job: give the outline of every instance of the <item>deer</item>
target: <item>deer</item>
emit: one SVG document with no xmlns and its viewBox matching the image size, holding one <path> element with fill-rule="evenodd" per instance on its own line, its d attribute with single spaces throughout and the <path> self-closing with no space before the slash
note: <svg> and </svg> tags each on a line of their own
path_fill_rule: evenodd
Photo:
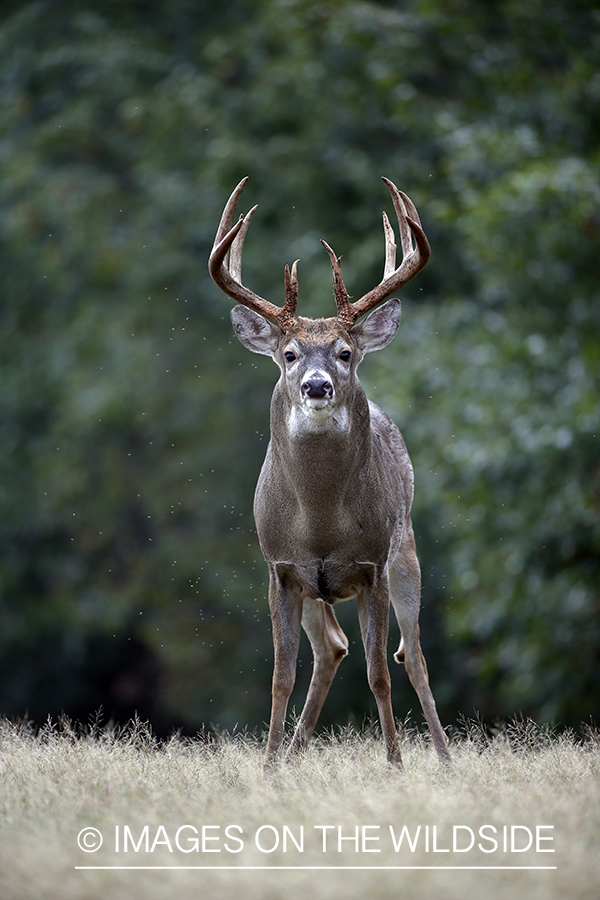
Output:
<svg viewBox="0 0 600 900">
<path fill-rule="evenodd" d="M 414 277 L 427 263 L 432 253 L 413 202 L 385 177 L 398 221 L 403 261 L 396 267 L 395 233 L 384 211 L 385 264 L 382 282 L 352 303 L 342 279 L 341 260 L 325 241 L 321 241 L 331 261 L 337 316 L 313 319 L 297 315 L 298 288 L 297 261 L 284 269 L 285 301 L 281 308 L 256 294 L 242 283 L 242 253 L 247 230 L 257 206 L 234 222 L 236 208 L 248 177 L 241 180 L 225 205 L 209 259 L 209 272 L 217 287 L 237 303 L 230 313 L 235 333 L 246 349 L 272 358 L 281 371 L 270 404 L 270 440 L 255 491 L 253 511 L 259 543 L 269 572 L 268 602 L 272 625 L 274 653 L 270 720 L 264 767 L 272 767 L 283 746 L 288 703 L 295 683 L 301 628 L 308 637 L 314 659 L 308 692 L 287 753 L 288 760 L 307 747 L 337 669 L 350 646 L 333 610 L 337 603 L 355 597 L 369 683 L 376 702 L 388 765 L 402 769 L 402 758 L 391 702 L 391 681 L 386 653 L 391 602 L 402 638 L 393 659 L 403 664 L 421 705 L 440 763 L 449 765 L 451 757 L 430 686 L 419 634 L 421 580 L 411 516 L 414 487 L 413 469 L 403 437 L 388 415 L 370 400 L 356 374 L 363 355 L 385 348 L 398 331 L 401 309 L 399 299 L 387 299 Z"/>
</svg>

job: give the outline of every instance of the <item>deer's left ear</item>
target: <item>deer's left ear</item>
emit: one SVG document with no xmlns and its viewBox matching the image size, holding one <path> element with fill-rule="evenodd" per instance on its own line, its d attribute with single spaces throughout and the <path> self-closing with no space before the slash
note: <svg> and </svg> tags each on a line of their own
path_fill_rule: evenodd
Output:
<svg viewBox="0 0 600 900">
<path fill-rule="evenodd" d="M 359 347 L 366 353 L 382 349 L 388 345 L 396 334 L 400 323 L 401 307 L 400 299 L 391 299 L 373 311 L 362 321 L 358 323 L 351 329 L 351 333 L 357 341 Z"/>
</svg>

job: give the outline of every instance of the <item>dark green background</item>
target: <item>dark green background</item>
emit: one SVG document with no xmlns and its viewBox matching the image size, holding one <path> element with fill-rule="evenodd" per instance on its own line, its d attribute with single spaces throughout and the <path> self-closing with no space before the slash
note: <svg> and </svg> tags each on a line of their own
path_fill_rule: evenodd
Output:
<svg viewBox="0 0 600 900">
<path fill-rule="evenodd" d="M 430 265 L 403 293 L 403 327 L 389 349 L 366 360 L 360 372 L 371 397 L 392 415 L 405 435 L 416 471 L 415 527 L 424 577 L 421 633 L 443 723 L 477 710 L 488 721 L 518 713 L 572 726 L 597 715 L 600 692 L 600 454 L 598 449 L 600 325 L 600 15 L 594 2 L 546 0 L 416 0 L 406 3 L 296 0 L 197 2 L 185 0 L 4 3 L 0 31 L 0 592 L 0 713 L 43 720 L 62 711 L 84 720 L 97 709 L 122 721 L 136 711 L 163 733 L 176 726 L 190 733 L 204 725 L 260 727 L 268 717 L 272 652 L 265 575 L 251 517 L 252 493 L 268 438 L 268 403 L 277 372 L 271 361 L 249 355 L 231 335 L 230 304 L 207 277 L 206 262 L 223 204 L 240 177 L 249 175 L 242 208 L 260 203 L 246 245 L 244 279 L 256 292 L 281 303 L 284 265 L 300 257 L 300 311 L 312 315 L 332 315 L 331 275 L 321 236 L 343 255 L 345 283 L 355 298 L 380 281 L 383 265 L 382 208 L 392 209 L 381 175 L 390 177 L 415 200 L 434 251 Z M 323 723 L 360 721 L 373 710 L 352 603 L 339 610 L 352 644 L 322 715 Z M 403 670 L 394 668 L 395 712 L 420 714 Z M 310 651 L 302 645 L 296 705 L 309 679 Z"/>
</svg>

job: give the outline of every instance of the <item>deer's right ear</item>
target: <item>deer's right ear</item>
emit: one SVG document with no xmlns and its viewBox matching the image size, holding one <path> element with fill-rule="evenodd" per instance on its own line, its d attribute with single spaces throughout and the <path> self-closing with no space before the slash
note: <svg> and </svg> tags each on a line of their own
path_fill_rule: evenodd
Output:
<svg viewBox="0 0 600 900">
<path fill-rule="evenodd" d="M 243 306 L 237 306 L 231 310 L 231 317 L 235 333 L 243 345 L 248 349 L 253 352 L 273 357 L 281 339 L 282 331 L 280 327 L 270 322 L 259 314 Z"/>
</svg>

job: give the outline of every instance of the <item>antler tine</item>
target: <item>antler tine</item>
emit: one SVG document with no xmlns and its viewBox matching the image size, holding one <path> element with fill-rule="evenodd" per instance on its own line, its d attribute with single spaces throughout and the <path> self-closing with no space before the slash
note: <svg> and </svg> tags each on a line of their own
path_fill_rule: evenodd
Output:
<svg viewBox="0 0 600 900">
<path fill-rule="evenodd" d="M 332 267 L 334 295 L 338 311 L 337 317 L 344 327 L 351 328 L 355 320 L 347 291 L 344 284 L 341 271 L 341 261 L 326 241 L 320 240 L 326 250 L 330 258 Z"/>
<path fill-rule="evenodd" d="M 396 266 L 396 245 L 394 232 L 387 215 L 384 210 L 383 215 L 383 224 L 385 240 L 385 255 L 386 255 L 383 279 L 384 280 L 391 276 L 395 270 Z"/>
<path fill-rule="evenodd" d="M 391 181 L 384 179 L 390 191 L 399 226 L 400 241 L 402 249 L 402 253 L 403 261 L 413 250 L 412 233 L 408 224 L 408 212 L 404 201 L 405 195 L 401 193 Z"/>
<path fill-rule="evenodd" d="M 286 264 L 284 274 L 286 299 L 282 313 L 282 321 L 293 323 L 296 318 L 296 310 L 298 298 L 298 290 L 297 267 L 299 260 L 297 260 L 293 263 L 291 272 Z"/>
<path fill-rule="evenodd" d="M 286 294 L 286 302 L 283 308 L 271 303 L 244 286 L 241 280 L 242 254 L 245 237 L 251 220 L 257 207 L 255 206 L 232 227 L 232 224 L 238 201 L 248 179 L 246 176 L 235 188 L 225 206 L 216 234 L 208 265 L 211 276 L 220 289 L 233 299 L 269 319 L 287 331 L 295 321 L 295 302 Z M 296 263 L 291 274 L 296 281 L 296 301 L 297 293 Z"/>
<path fill-rule="evenodd" d="M 389 189 L 397 216 L 403 256 L 401 264 L 395 268 L 396 249 L 394 232 L 385 213 L 383 222 L 386 245 L 386 259 L 383 279 L 381 283 L 354 303 L 347 302 L 347 307 L 343 306 L 343 315 L 337 314 L 344 324 L 350 319 L 350 327 L 362 316 L 403 286 L 417 274 L 427 263 L 431 254 L 430 247 L 422 228 L 416 208 L 410 199 L 385 177 L 383 179 Z M 339 277 L 341 284 L 341 269 L 338 259 Z M 334 267 L 334 281 L 337 276 Z M 415 244 L 413 248 L 413 237 Z"/>
<path fill-rule="evenodd" d="M 410 218 L 414 221 L 421 227 L 421 223 L 419 215 L 417 210 L 414 204 L 408 196 L 401 190 L 397 189 L 399 194 L 403 201 L 407 211 Z"/>
<path fill-rule="evenodd" d="M 244 242 L 250 222 L 257 208 L 256 204 L 246 215 L 241 221 L 243 221 L 231 245 L 229 253 L 229 261 L 225 261 L 231 276 L 235 281 L 242 282 L 242 255 Z"/>
</svg>

